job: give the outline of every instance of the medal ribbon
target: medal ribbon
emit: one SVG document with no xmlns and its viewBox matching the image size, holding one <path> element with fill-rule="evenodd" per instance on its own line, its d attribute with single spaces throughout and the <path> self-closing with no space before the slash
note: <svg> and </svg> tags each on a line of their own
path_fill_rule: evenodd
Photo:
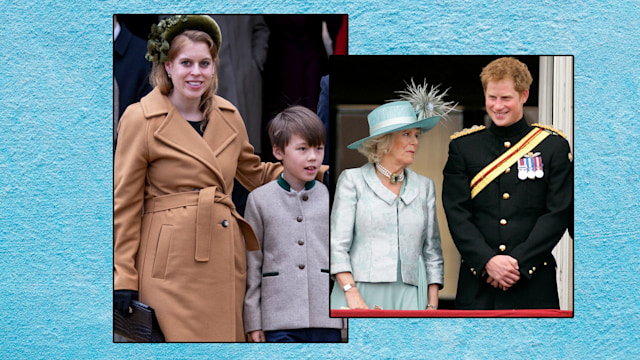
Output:
<svg viewBox="0 0 640 360">
<path fill-rule="evenodd" d="M 471 196 L 472 199 L 490 183 L 507 169 L 526 154 L 530 152 L 551 133 L 539 128 L 534 128 L 521 140 L 495 160 L 480 171 L 470 182 Z"/>
</svg>

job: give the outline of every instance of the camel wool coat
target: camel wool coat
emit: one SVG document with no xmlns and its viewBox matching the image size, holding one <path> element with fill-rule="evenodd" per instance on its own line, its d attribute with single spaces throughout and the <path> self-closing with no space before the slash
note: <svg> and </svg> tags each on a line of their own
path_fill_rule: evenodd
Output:
<svg viewBox="0 0 640 360">
<path fill-rule="evenodd" d="M 154 308 L 167 342 L 245 342 L 242 313 L 246 284 L 246 250 L 257 250 L 259 246 L 253 230 L 236 211 L 230 198 L 235 176 L 249 191 L 278 177 L 282 170 L 281 164 L 262 163 L 253 152 L 241 116 L 232 104 L 217 95 L 204 135 L 200 136 L 180 114 L 167 97 L 156 88 L 139 102 L 128 107 L 120 120 L 118 145 L 114 163 L 114 289 L 139 290 L 140 301 Z"/>
</svg>

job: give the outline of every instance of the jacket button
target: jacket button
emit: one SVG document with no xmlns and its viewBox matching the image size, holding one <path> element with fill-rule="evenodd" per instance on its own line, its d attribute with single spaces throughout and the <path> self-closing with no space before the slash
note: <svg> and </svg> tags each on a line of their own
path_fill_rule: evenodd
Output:
<svg viewBox="0 0 640 360">
<path fill-rule="evenodd" d="M 529 274 L 532 275 L 533 274 L 533 270 L 529 270 Z"/>
<path fill-rule="evenodd" d="M 307 194 L 305 194 L 302 196 L 302 200 L 304 201 L 307 201 L 309 198 Z"/>
<path fill-rule="evenodd" d="M 506 249 L 507 248 L 506 245 L 503 244 L 499 246 L 499 250 L 502 252 L 504 252 Z"/>
<path fill-rule="evenodd" d="M 506 141 L 505 140 L 504 145 L 505 148 L 509 148 L 511 145 L 512 144 L 508 141 Z"/>
<path fill-rule="evenodd" d="M 510 198 L 510 194 L 508 193 L 503 193 L 502 197 L 504 200 L 508 200 Z"/>
<path fill-rule="evenodd" d="M 303 220 L 302 216 L 298 216 L 297 218 L 297 222 L 302 222 Z"/>
<path fill-rule="evenodd" d="M 546 262 L 544 262 L 543 265 L 546 266 L 549 264 Z"/>
<path fill-rule="evenodd" d="M 300 246 L 304 245 L 304 241 L 303 240 L 299 240 L 298 243 Z"/>
<path fill-rule="evenodd" d="M 228 219 L 227 221 L 226 219 L 222 221 L 221 224 L 222 226 L 226 228 L 226 226 L 227 228 L 229 224 Z"/>
<path fill-rule="evenodd" d="M 505 219 L 501 219 L 500 222 L 501 225 L 505 225 L 507 224 L 507 220 Z"/>
<path fill-rule="evenodd" d="M 509 168 L 508 167 L 505 171 L 505 173 L 510 173 L 511 169 Z"/>
<path fill-rule="evenodd" d="M 305 268 L 305 265 L 304 264 L 300 264 L 298 267 L 300 268 L 298 269 L 302 269 L 301 270 Z"/>
</svg>

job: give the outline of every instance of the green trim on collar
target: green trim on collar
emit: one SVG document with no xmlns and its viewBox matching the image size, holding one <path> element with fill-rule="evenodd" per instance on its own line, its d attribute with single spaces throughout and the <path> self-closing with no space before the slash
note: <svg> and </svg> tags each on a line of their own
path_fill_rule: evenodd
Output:
<svg viewBox="0 0 640 360">
<path fill-rule="evenodd" d="M 282 174 L 278 177 L 277 181 L 278 185 L 285 190 L 289 192 L 291 191 L 291 187 L 289 183 L 283 178 L 283 174 Z M 308 190 L 312 189 L 315 184 L 316 180 L 315 179 L 313 180 L 305 183 L 304 187 L 307 191 Z"/>
</svg>

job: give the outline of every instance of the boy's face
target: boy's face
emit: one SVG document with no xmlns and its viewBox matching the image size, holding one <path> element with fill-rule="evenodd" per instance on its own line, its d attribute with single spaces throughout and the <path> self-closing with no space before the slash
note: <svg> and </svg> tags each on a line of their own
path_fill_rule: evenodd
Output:
<svg viewBox="0 0 640 360">
<path fill-rule="evenodd" d="M 324 156 L 324 145 L 314 147 L 310 147 L 306 140 L 294 133 L 289 140 L 289 142 L 284 149 L 280 149 L 274 146 L 273 151 L 274 156 L 283 163 L 284 170 L 283 177 L 295 191 L 301 191 L 307 181 L 311 181 L 315 178 L 320 167 Z"/>
</svg>

